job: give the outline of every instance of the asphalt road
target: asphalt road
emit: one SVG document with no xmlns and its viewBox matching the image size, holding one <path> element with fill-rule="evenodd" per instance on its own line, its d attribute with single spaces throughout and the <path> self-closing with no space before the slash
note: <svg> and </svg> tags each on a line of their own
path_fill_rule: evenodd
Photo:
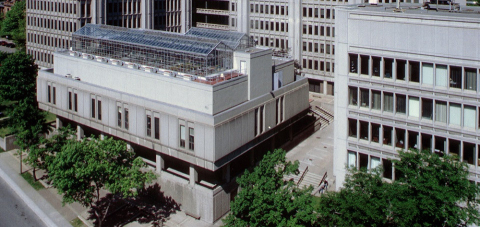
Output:
<svg viewBox="0 0 480 227">
<path fill-rule="evenodd" d="M 0 227 L 42 227 L 46 226 L 35 214 L 11 188 L 7 184 L 1 177 L 0 180 Z"/>
</svg>

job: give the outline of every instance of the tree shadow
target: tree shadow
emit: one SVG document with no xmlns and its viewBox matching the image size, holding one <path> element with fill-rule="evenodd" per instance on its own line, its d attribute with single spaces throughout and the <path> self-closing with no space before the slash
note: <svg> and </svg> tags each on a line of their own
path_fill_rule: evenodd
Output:
<svg viewBox="0 0 480 227">
<path fill-rule="evenodd" d="M 125 199 L 109 193 L 105 196 L 97 203 L 89 209 L 89 220 L 93 220 L 93 224 L 96 226 L 123 226 L 129 223 L 136 221 L 141 224 L 150 223 L 154 226 L 159 226 L 172 214 L 179 210 L 180 210 L 180 204 L 176 203 L 171 197 L 165 195 L 161 190 L 161 186 L 157 183 L 139 191 L 138 197 Z M 98 218 L 95 213 L 96 209 L 100 214 Z"/>
</svg>

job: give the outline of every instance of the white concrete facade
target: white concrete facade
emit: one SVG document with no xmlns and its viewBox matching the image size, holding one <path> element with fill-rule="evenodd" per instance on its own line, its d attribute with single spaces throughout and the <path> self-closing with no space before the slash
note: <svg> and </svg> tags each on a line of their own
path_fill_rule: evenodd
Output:
<svg viewBox="0 0 480 227">
<path fill-rule="evenodd" d="M 70 122 L 76 123 L 80 137 L 94 131 L 103 136 L 111 136 L 127 141 L 134 150 L 151 166 L 155 168 L 164 191 L 182 205 L 183 210 L 208 222 L 213 222 L 223 216 L 229 209 L 229 202 L 235 194 L 236 187 L 234 179 L 243 169 L 245 155 L 249 159 L 247 167 L 255 162 L 255 147 L 289 126 L 309 108 L 308 97 L 308 81 L 304 78 L 293 78 L 293 61 L 284 59 L 273 58 L 271 49 L 249 48 L 251 49 L 235 51 L 233 55 L 233 70 L 244 71 L 243 75 L 214 84 L 202 83 L 178 76 L 174 77 L 136 67 L 118 64 L 113 61 L 100 61 L 95 58 L 85 58 L 67 51 L 54 53 L 55 59 L 54 69 L 40 70 L 37 81 L 37 94 L 40 108 L 56 114 L 63 124 Z"/>
<path fill-rule="evenodd" d="M 362 8 L 355 6 L 336 7 L 336 29 L 335 112 L 335 134 L 334 173 L 338 190 L 343 185 L 347 166 L 371 169 L 383 163 L 385 178 L 395 180 L 395 168 L 388 159 L 395 158 L 399 149 L 427 149 L 439 154 L 453 154 L 458 156 L 459 160 L 468 164 L 470 172 L 469 178 L 473 181 L 480 182 L 480 145 L 479 110 L 480 92 L 479 86 L 480 48 L 478 38 L 480 34 L 480 17 L 476 13 L 427 11 L 413 5 L 404 6 L 404 12 L 393 12 L 394 6 L 385 5 L 381 7 L 371 6 Z"/>
</svg>

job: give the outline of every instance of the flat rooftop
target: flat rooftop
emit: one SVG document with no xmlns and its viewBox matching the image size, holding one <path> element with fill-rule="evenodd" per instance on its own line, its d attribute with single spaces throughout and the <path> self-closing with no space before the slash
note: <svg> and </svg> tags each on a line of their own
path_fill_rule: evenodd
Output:
<svg viewBox="0 0 480 227">
<path fill-rule="evenodd" d="M 453 17 L 469 19 L 480 19 L 480 6 L 463 6 L 458 10 L 453 10 L 454 6 L 452 4 L 452 10 L 449 10 L 449 5 L 439 5 L 437 12 L 436 8 L 436 4 L 430 4 L 431 9 L 427 9 L 427 7 L 423 7 L 423 4 L 415 3 L 417 4 L 407 3 L 400 3 L 401 12 L 395 12 L 394 10 L 396 7 L 396 3 L 390 3 L 384 4 L 380 3 L 376 5 L 365 4 L 355 5 L 342 6 L 336 8 L 342 8 L 350 10 L 355 10 L 369 12 L 378 12 L 396 14 L 400 15 L 405 14 L 432 16 L 438 16 Z"/>
</svg>

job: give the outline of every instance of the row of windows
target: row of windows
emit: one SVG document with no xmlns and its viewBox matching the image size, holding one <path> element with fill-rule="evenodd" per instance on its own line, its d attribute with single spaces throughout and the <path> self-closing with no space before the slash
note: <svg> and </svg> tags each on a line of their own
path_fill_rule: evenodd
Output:
<svg viewBox="0 0 480 227">
<path fill-rule="evenodd" d="M 350 74 L 359 74 L 371 76 L 373 78 L 379 78 L 392 79 L 398 81 L 404 81 L 418 83 L 431 87 L 434 86 L 437 88 L 447 88 L 451 89 L 477 91 L 478 85 L 478 69 L 460 66 L 433 63 L 390 58 L 374 56 L 353 54 L 349 54 L 350 63 L 349 70 Z"/>
<path fill-rule="evenodd" d="M 75 111 L 73 112 L 78 112 L 78 96 L 77 91 L 76 89 L 68 88 L 68 110 Z"/>
<path fill-rule="evenodd" d="M 179 127 L 179 144 L 181 148 L 186 148 L 187 139 L 188 137 L 188 149 L 193 151 L 194 149 L 194 124 L 191 122 L 186 122 L 183 120 L 179 120 L 180 124 Z M 187 130 L 188 127 L 188 132 Z"/>
<path fill-rule="evenodd" d="M 288 6 L 281 6 L 275 5 L 277 6 L 265 4 L 250 4 L 250 12 L 253 13 L 259 13 L 263 14 L 263 13 L 267 14 L 282 15 L 288 15 Z"/>
<path fill-rule="evenodd" d="M 335 45 L 326 44 L 313 42 L 303 42 L 303 49 L 301 49 L 305 52 L 318 53 L 324 54 L 323 53 L 335 55 Z M 320 49 L 319 47 L 320 45 Z"/>
<path fill-rule="evenodd" d="M 48 46 L 49 47 L 58 47 L 67 49 L 70 45 L 70 40 L 59 38 L 42 35 L 34 33 L 28 33 L 27 36 L 27 41 L 31 43 L 39 44 Z"/>
<path fill-rule="evenodd" d="M 36 51 L 37 50 L 27 50 L 27 52 L 28 54 L 33 56 L 33 57 L 37 62 L 37 64 L 39 64 L 38 62 L 45 62 L 49 64 L 53 64 L 53 55 L 48 53 Z"/>
<path fill-rule="evenodd" d="M 133 28 L 140 28 L 141 26 L 141 15 L 137 15 L 139 16 L 133 16 L 121 17 L 121 16 L 117 19 L 114 17 L 109 17 L 107 21 L 107 25 L 120 26 L 120 27 Z"/>
<path fill-rule="evenodd" d="M 274 31 L 288 32 L 288 23 L 284 22 L 280 22 L 256 20 L 250 20 L 250 28 L 253 29 L 269 30 Z"/>
<path fill-rule="evenodd" d="M 416 131 L 408 130 L 402 128 L 372 123 L 355 119 L 349 119 L 349 137 L 374 144 L 385 146 L 389 146 L 396 149 L 414 149 L 429 150 L 441 155 L 448 153 L 449 154 L 455 155 L 462 161 L 475 166 L 474 160 L 480 157 L 475 155 L 476 154 L 480 153 L 480 149 L 477 151 L 475 150 L 476 146 L 475 144 L 436 135 L 425 133 L 420 133 Z M 354 163 L 349 162 L 349 166 Z"/>
<path fill-rule="evenodd" d="M 73 14 L 77 14 L 77 2 L 72 3 L 56 2 L 49 1 L 43 0 L 28 0 L 27 3 L 27 9 L 39 10 L 53 12 L 68 13 Z M 83 17 L 90 17 L 91 11 L 91 3 L 86 1 L 80 1 L 80 6 L 81 12 L 80 16 Z"/>
<path fill-rule="evenodd" d="M 353 87 L 349 87 L 349 104 L 354 106 L 368 108 L 371 110 L 382 111 L 385 113 L 389 113 L 424 119 L 459 127 L 463 127 L 466 129 L 475 129 L 480 125 L 476 124 L 477 114 L 477 107 L 469 105 L 432 99 L 415 97 L 415 96 L 387 92 Z"/>
<path fill-rule="evenodd" d="M 127 131 L 129 128 L 129 111 L 128 104 L 123 104 L 119 102 L 117 102 L 117 127 L 122 128 L 122 127 L 126 129 Z M 122 113 L 124 117 L 123 118 L 123 122 L 122 119 Z"/>
<path fill-rule="evenodd" d="M 259 37 L 257 36 L 253 39 L 257 40 L 257 41 L 260 46 L 264 46 L 282 49 L 288 49 L 289 45 L 288 44 L 288 40 L 280 38 L 263 37 Z"/>
<path fill-rule="evenodd" d="M 108 3 L 107 11 L 110 13 L 121 12 L 127 14 L 137 14 L 141 13 L 141 10 L 140 5 L 141 1 L 139 0 L 135 1 L 131 1 L 129 2 L 127 1 L 121 2 L 111 3 L 113 2 Z M 165 9 L 165 4 L 155 4 L 157 5 L 164 6 Z"/>
<path fill-rule="evenodd" d="M 50 19 L 34 17 L 29 16 L 28 18 L 27 16 L 27 25 L 32 26 L 37 26 L 43 28 L 53 29 L 61 31 L 74 32 L 77 30 L 77 26 L 76 22 L 72 22 L 59 20 Z M 84 21 L 83 26 L 85 23 Z"/>
<path fill-rule="evenodd" d="M 308 25 L 304 24 L 303 27 L 303 34 L 306 35 L 319 35 L 319 26 L 317 25 Z M 320 36 L 335 37 L 334 32 L 335 32 L 335 28 L 334 27 L 324 26 L 320 26 Z"/>
<path fill-rule="evenodd" d="M 102 120 L 102 106 L 101 97 L 93 94 L 91 96 L 91 117 L 100 121 Z"/>
<path fill-rule="evenodd" d="M 309 59 L 303 59 L 302 65 L 303 69 L 318 70 L 328 72 L 334 72 L 334 69 L 335 63 L 333 63 L 321 61 Z"/>
<path fill-rule="evenodd" d="M 308 7 L 303 7 L 303 17 L 315 18 L 319 18 L 319 10 L 320 12 L 320 18 L 333 19 L 335 19 L 335 10 L 333 9 L 314 8 Z"/>
<path fill-rule="evenodd" d="M 55 105 L 56 105 L 56 87 L 54 83 L 48 82 L 47 83 L 47 102 L 52 104 Z"/>
</svg>

